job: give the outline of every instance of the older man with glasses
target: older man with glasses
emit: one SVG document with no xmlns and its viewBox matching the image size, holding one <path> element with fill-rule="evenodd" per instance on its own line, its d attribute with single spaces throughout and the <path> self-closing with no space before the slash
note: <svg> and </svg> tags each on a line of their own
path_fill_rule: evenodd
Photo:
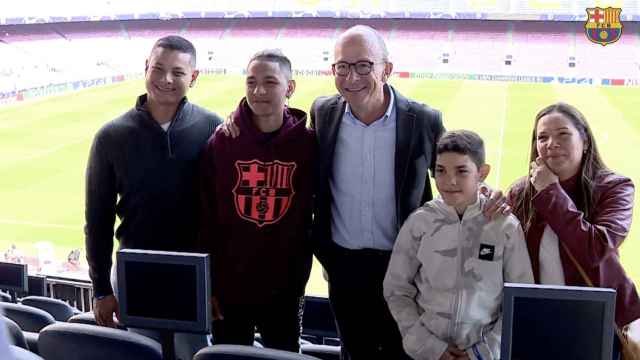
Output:
<svg viewBox="0 0 640 360">
<path fill-rule="evenodd" d="M 359 25 L 349 29 L 340 36 L 335 46 L 335 63 L 331 66 L 339 95 L 318 98 L 311 107 L 311 120 L 319 142 L 317 205 L 313 233 L 319 259 L 327 271 L 329 283 L 329 294 L 343 344 L 343 357 L 355 360 L 364 359 L 409 359 L 403 350 L 401 336 L 383 297 L 383 281 L 391 253 L 399 228 L 411 212 L 433 196 L 427 171 L 434 168 L 436 142 L 444 131 L 440 112 L 406 98 L 386 82 L 393 70 L 384 40 L 373 28 Z"/>
</svg>

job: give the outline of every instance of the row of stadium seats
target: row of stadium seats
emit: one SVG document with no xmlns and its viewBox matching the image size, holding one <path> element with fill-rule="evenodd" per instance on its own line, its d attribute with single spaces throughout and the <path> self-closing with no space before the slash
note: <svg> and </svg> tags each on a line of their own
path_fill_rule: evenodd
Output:
<svg viewBox="0 0 640 360">
<path fill-rule="evenodd" d="M 6 301 L 0 304 L 0 309 L 4 315 L 3 320 L 8 330 L 13 346 L 41 356 L 46 360 L 72 359 L 160 359 L 162 355 L 161 347 L 156 341 L 134 333 L 126 332 L 126 328 L 113 329 L 96 326 L 93 313 L 80 313 L 63 301 L 46 297 L 30 296 L 21 299 L 19 303 L 11 303 L 11 296 L 0 294 L 0 300 Z M 306 297 L 301 342 L 301 352 L 319 359 L 336 360 L 340 358 L 340 348 L 332 313 L 327 298 Z M 297 357 L 293 354 L 266 349 L 228 346 L 215 346 L 204 350 L 194 358 L 198 360 L 215 359 L 233 359 L 236 354 L 239 358 L 254 359 L 312 359 L 308 357 Z M 23 351 L 16 350 L 26 356 L 31 356 Z M 260 347 L 258 334 L 256 346 Z"/>
</svg>

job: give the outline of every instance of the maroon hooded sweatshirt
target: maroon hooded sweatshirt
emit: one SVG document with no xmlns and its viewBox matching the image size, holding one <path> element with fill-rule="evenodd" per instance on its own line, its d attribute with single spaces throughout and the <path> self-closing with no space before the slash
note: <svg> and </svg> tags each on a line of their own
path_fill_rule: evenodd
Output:
<svg viewBox="0 0 640 360">
<path fill-rule="evenodd" d="M 278 131 L 268 134 L 262 133 L 253 123 L 251 110 L 244 98 L 234 113 L 234 121 L 239 126 L 241 135 L 234 139 L 218 129 L 207 142 L 202 160 L 201 192 L 202 206 L 201 250 L 212 255 L 212 293 L 222 303 L 240 305 L 260 304 L 266 299 L 277 294 L 302 295 L 310 272 L 312 260 L 312 250 L 309 236 L 311 220 L 314 158 L 316 149 L 315 133 L 306 127 L 306 113 L 297 109 L 285 108 L 283 126 Z"/>
</svg>

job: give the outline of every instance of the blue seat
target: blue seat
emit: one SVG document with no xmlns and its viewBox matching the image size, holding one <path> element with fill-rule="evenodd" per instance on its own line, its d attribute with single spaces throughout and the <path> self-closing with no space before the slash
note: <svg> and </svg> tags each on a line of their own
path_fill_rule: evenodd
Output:
<svg viewBox="0 0 640 360">
<path fill-rule="evenodd" d="M 9 294 L 3 291 L 0 291 L 0 302 L 12 303 L 13 301 L 12 296 Z"/>
<path fill-rule="evenodd" d="M 42 356 L 47 360 L 121 360 L 162 360 L 162 348 L 158 342 L 142 335 L 117 329 L 76 323 L 64 323 L 60 322 L 49 326 L 42 330 L 38 342 L 38 347 Z"/>
<path fill-rule="evenodd" d="M 29 349 L 24 335 L 17 323 L 10 319 L 4 316 L 0 316 L 0 321 L 6 326 L 9 343 L 16 346 L 27 350 Z"/>
<path fill-rule="evenodd" d="M 239 345 L 228 345 L 216 345 L 210 346 L 201 350 L 194 356 L 193 360 L 319 360 L 318 358 L 302 354 L 279 350 L 264 348 L 259 348 L 251 346 Z"/>
<path fill-rule="evenodd" d="M 56 322 L 53 316 L 43 310 L 21 304 L 5 303 L 0 303 L 0 307 L 3 311 L 5 316 L 18 324 L 23 333 L 30 351 L 38 354 L 38 337 L 39 333 L 43 328 Z"/>
<path fill-rule="evenodd" d="M 28 296 L 21 299 L 20 303 L 29 306 L 37 308 L 45 311 L 52 315 L 56 321 L 61 321 L 65 322 L 74 315 L 75 315 L 79 312 L 64 301 L 47 297 L 37 296 Z"/>
<path fill-rule="evenodd" d="M 29 351 L 14 345 L 10 345 L 10 350 L 14 356 L 14 360 L 44 360 L 39 356 Z"/>
</svg>

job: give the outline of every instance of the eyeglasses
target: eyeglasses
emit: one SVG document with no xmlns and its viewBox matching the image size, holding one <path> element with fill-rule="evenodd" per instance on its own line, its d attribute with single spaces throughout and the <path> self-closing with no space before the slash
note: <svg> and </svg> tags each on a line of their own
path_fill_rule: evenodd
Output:
<svg viewBox="0 0 640 360">
<path fill-rule="evenodd" d="M 353 63 L 346 62 L 342 61 L 332 64 L 332 68 L 334 75 L 343 76 L 348 76 L 351 70 L 352 65 L 357 74 L 364 76 L 370 74 L 373 68 L 374 62 L 364 60 Z"/>
</svg>

